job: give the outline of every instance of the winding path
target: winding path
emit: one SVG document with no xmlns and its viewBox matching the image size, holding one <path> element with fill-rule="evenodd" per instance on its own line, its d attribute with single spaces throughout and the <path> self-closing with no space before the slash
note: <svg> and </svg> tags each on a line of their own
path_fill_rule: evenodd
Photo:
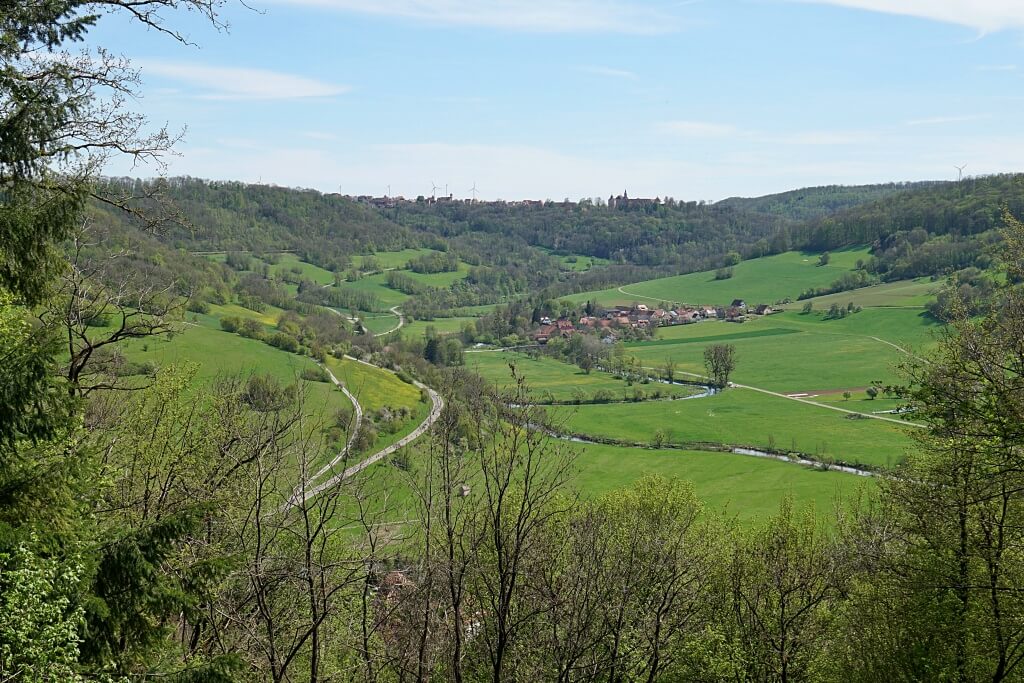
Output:
<svg viewBox="0 0 1024 683">
<path fill-rule="evenodd" d="M 362 407 L 356 398 L 341 381 L 340 382 L 326 365 L 320 364 L 327 373 L 332 383 L 340 389 L 353 405 L 355 419 L 348 439 L 342 450 L 326 465 L 308 478 L 310 482 L 317 480 L 329 471 L 333 470 L 340 462 L 347 458 L 354 442 L 362 425 L 364 413 Z M 297 487 L 293 493 L 293 498 L 299 494 L 301 487 Z"/>
<path fill-rule="evenodd" d="M 320 494 L 369 467 L 416 440 L 431 428 L 439 417 L 444 406 L 444 399 L 435 391 L 414 379 L 413 384 L 418 388 L 427 391 L 432 403 L 431 410 L 426 419 L 405 437 L 336 474 L 325 481 L 310 488 L 297 487 L 287 504 L 288 507 L 307 502 Z M 355 435 L 355 431 L 344 450 L 328 465 L 311 478 L 307 485 L 334 468 L 344 458 Z M 390 371 L 358 359 L 345 357 L 382 371 Z M 331 379 L 338 383 L 332 374 Z M 352 398 L 354 405 L 359 406 Z M 346 390 L 346 395 L 352 397 Z M 359 411 L 361 417 L 361 407 Z"/>
<path fill-rule="evenodd" d="M 667 301 L 662 298 L 656 298 L 648 296 L 636 294 L 631 292 L 626 291 L 623 286 L 617 287 L 617 291 L 627 296 L 629 296 L 658 302 Z"/>
<path fill-rule="evenodd" d="M 856 411 L 818 402 L 803 398 L 748 385 L 729 383 L 731 387 L 750 390 L 777 397 L 799 402 L 848 414 L 857 415 L 866 418 L 880 420 L 924 429 L 925 425 L 904 420 L 887 417 L 881 415 Z M 676 370 L 677 374 L 685 375 L 705 380 L 709 379 L 700 374 Z M 657 370 L 657 368 L 642 366 L 647 370 Z"/>
<path fill-rule="evenodd" d="M 397 305 L 389 309 L 392 313 L 398 317 L 398 324 L 394 327 L 386 331 L 380 333 L 376 336 L 381 336 L 388 335 L 401 329 L 405 323 L 405 319 Z"/>
</svg>

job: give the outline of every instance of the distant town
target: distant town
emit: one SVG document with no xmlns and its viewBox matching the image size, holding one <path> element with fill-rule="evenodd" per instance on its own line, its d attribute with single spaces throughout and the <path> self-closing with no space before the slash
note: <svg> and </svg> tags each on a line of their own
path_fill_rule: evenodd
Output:
<svg viewBox="0 0 1024 683">
<path fill-rule="evenodd" d="M 656 207 L 663 205 L 674 206 L 678 203 L 672 197 L 637 198 L 628 196 L 628 192 L 624 191 L 621 195 L 609 196 L 607 200 L 586 198 L 575 201 L 565 199 L 560 201 L 527 199 L 515 200 L 480 200 L 473 198 L 455 198 L 453 194 L 441 195 L 419 195 L 414 200 L 401 196 L 383 196 L 335 194 L 355 202 L 381 208 L 395 208 L 403 204 L 417 203 L 422 204 L 485 204 L 503 206 L 554 206 L 605 205 L 610 208 L 619 209 L 642 209 Z"/>
<path fill-rule="evenodd" d="M 540 325 L 531 336 L 534 342 L 544 344 L 556 337 L 568 338 L 578 333 L 590 331 L 602 332 L 602 342 L 613 343 L 619 339 L 615 331 L 634 330 L 644 330 L 656 327 L 693 324 L 708 320 L 743 323 L 749 315 L 770 315 L 776 311 L 768 304 L 749 306 L 743 299 L 735 299 L 727 306 L 703 306 L 691 307 L 679 305 L 670 308 L 650 307 L 644 304 L 635 304 L 631 306 L 618 306 L 597 311 L 595 315 L 583 315 L 575 322 L 567 318 L 541 318 Z"/>
</svg>

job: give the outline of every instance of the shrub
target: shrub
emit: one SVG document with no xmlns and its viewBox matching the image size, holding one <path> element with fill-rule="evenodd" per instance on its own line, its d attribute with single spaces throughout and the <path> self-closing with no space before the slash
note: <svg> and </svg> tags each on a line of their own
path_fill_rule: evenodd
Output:
<svg viewBox="0 0 1024 683">
<path fill-rule="evenodd" d="M 272 335 L 268 341 L 269 344 L 287 352 L 296 353 L 300 347 L 298 340 L 291 336 L 281 332 L 279 332 Z"/>
<path fill-rule="evenodd" d="M 265 338 L 265 334 L 263 326 L 256 320 L 247 318 L 242 320 L 238 328 L 238 334 L 244 337 L 253 339 L 262 340 Z"/>
<path fill-rule="evenodd" d="M 241 325 L 241 319 L 233 316 L 227 316 L 220 319 L 220 325 L 223 330 L 232 333 L 237 332 Z"/>
<path fill-rule="evenodd" d="M 301 379 L 308 381 L 322 382 L 326 383 L 330 382 L 330 378 L 326 370 L 318 366 L 304 368 L 301 373 Z"/>
<path fill-rule="evenodd" d="M 266 375 L 253 375 L 248 380 L 241 399 L 254 410 L 258 412 L 269 412 L 282 409 L 288 405 L 294 397 L 295 391 L 294 386 L 284 387 L 274 378 Z"/>
<path fill-rule="evenodd" d="M 210 307 L 208 302 L 198 299 L 191 299 L 187 306 L 187 310 L 191 312 L 203 314 L 209 313 Z"/>
</svg>

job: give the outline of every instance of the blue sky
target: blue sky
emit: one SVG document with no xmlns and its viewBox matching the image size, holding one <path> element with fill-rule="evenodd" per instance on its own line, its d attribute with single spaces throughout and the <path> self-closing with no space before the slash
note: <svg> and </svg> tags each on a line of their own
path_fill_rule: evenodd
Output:
<svg viewBox="0 0 1024 683">
<path fill-rule="evenodd" d="M 166 17 L 199 46 L 184 46 L 154 32 L 142 32 L 118 17 L 105 18 L 90 40 L 131 58 L 142 70 L 144 96 L 136 104 L 155 124 L 188 129 L 167 173 L 321 189 L 356 194 L 430 195 L 433 184 L 464 197 L 475 182 L 481 198 L 574 198 L 619 194 L 715 200 L 734 195 L 751 196 L 811 185 L 956 178 L 955 165 L 967 164 L 967 175 L 1024 170 L 1024 0 L 721 0 L 628 2 L 615 0 L 250 0 L 251 9 L 232 1 L 223 10 L 231 30 L 219 33 L 193 15 Z M 110 174 L 153 176 L 158 169 L 113 164 Z"/>
</svg>

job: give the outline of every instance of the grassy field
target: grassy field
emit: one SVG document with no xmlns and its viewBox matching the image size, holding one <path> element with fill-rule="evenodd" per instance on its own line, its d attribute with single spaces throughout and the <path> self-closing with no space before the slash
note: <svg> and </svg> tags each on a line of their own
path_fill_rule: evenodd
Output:
<svg viewBox="0 0 1024 683">
<path fill-rule="evenodd" d="M 274 377 L 284 385 L 299 381 L 303 389 L 309 414 L 327 420 L 337 411 L 351 406 L 347 398 L 330 383 L 300 381 L 300 375 L 304 369 L 315 368 L 315 362 L 307 357 L 285 352 L 258 341 L 220 330 L 218 318 L 200 315 L 195 317 L 199 324 L 186 326 L 184 331 L 169 340 L 162 338 L 127 341 L 122 347 L 127 357 L 134 362 L 153 361 L 160 367 L 193 363 L 199 365 L 194 382 L 197 390 L 203 391 L 218 377 L 235 375 L 266 374 Z"/>
<path fill-rule="evenodd" d="M 438 334 L 447 334 L 460 332 L 466 323 L 472 323 L 477 319 L 474 317 L 454 317 L 452 318 L 437 318 L 433 320 L 415 321 L 408 323 L 402 328 L 403 334 L 410 338 L 416 338 L 425 336 L 427 329 L 432 327 Z"/>
<path fill-rule="evenodd" d="M 402 381 L 394 374 L 347 358 L 341 360 L 328 356 L 325 363 L 337 378 L 354 394 L 364 410 L 366 419 L 370 419 L 373 413 L 383 408 L 395 409 L 405 407 L 412 413 L 399 430 L 391 434 L 379 433 L 371 448 L 365 450 L 364 453 L 371 453 L 394 443 L 415 429 L 429 413 L 430 402 L 421 400 L 420 390 L 414 386 Z"/>
<path fill-rule="evenodd" d="M 571 483 L 585 497 L 591 497 L 628 486 L 645 475 L 654 474 L 693 481 L 697 496 L 712 510 L 723 510 L 743 521 L 757 521 L 777 512 L 782 496 L 790 494 L 799 505 L 813 503 L 824 517 L 830 517 L 837 500 L 851 500 L 862 487 L 871 489 L 876 485 L 872 479 L 831 471 L 823 471 L 770 460 L 730 454 L 671 450 L 651 450 L 599 445 L 580 446 L 576 464 L 577 475 Z"/>
<path fill-rule="evenodd" d="M 409 298 L 409 296 L 386 286 L 386 273 L 379 273 L 351 282 L 344 282 L 339 285 L 340 288 L 369 293 L 377 297 L 378 303 L 382 309 L 400 305 Z"/>
<path fill-rule="evenodd" d="M 565 421 L 565 428 L 576 433 L 650 444 L 660 429 L 671 444 L 698 441 L 798 450 L 805 453 L 847 462 L 881 466 L 896 465 L 912 444 L 907 432 L 911 427 L 877 420 L 850 419 L 848 414 L 744 389 L 734 388 L 714 396 L 680 401 L 609 405 L 592 405 L 555 409 L 554 417 Z"/>
<path fill-rule="evenodd" d="M 391 314 L 369 314 L 360 318 L 364 326 L 371 332 L 376 335 L 392 330 L 398 325 L 399 317 Z"/>
<path fill-rule="evenodd" d="M 734 299 L 743 298 L 748 304 L 771 303 L 788 297 L 794 299 L 802 292 L 812 287 L 827 286 L 854 267 L 858 259 L 866 259 L 869 253 L 863 247 L 831 252 L 829 265 L 818 266 L 818 254 L 792 252 L 741 262 L 733 268 L 733 277 L 725 280 L 716 280 L 714 270 L 658 279 L 609 289 L 572 295 L 566 298 L 576 302 L 595 300 L 604 305 L 658 302 L 662 301 L 695 304 L 726 305 Z"/>
<path fill-rule="evenodd" d="M 833 471 L 825 471 L 772 460 L 731 454 L 676 450 L 657 450 L 598 445 L 585 445 L 556 442 L 559 447 L 570 449 L 575 454 L 572 477 L 567 483 L 567 489 L 578 492 L 582 499 L 592 498 L 629 486 L 644 476 L 654 474 L 691 481 L 698 496 L 712 512 L 722 512 L 744 523 L 755 523 L 776 512 L 783 496 L 790 494 L 799 505 L 814 504 L 825 519 L 834 519 L 835 504 L 850 501 L 862 490 L 872 491 L 876 485 L 874 479 Z M 389 508 L 383 519 L 408 520 L 416 518 L 411 480 L 419 476 L 424 457 L 417 446 L 409 449 L 414 469 L 408 474 L 385 460 L 360 473 L 366 485 L 386 496 Z"/>
<path fill-rule="evenodd" d="M 579 272 L 584 272 L 592 268 L 607 265 L 611 262 L 604 258 L 584 255 L 580 254 L 555 254 L 552 250 L 541 247 L 537 248 L 558 259 L 563 270 Z"/>
<path fill-rule="evenodd" d="M 375 411 L 385 406 L 394 408 L 405 407 L 413 409 L 420 403 L 420 390 L 413 385 L 405 383 L 393 374 L 350 359 L 338 359 L 328 356 L 326 363 L 334 374 L 356 397 L 366 411 Z"/>
<path fill-rule="evenodd" d="M 525 354 L 510 352 L 466 353 L 466 366 L 492 383 L 500 387 L 509 387 L 512 382 L 509 366 L 510 362 L 516 363 L 517 371 L 524 376 L 534 397 L 547 400 L 568 401 L 574 399 L 574 391 L 581 390 L 589 399 L 597 390 L 610 390 L 618 401 L 633 396 L 635 389 L 649 394 L 659 389 L 665 395 L 683 396 L 691 395 L 695 390 L 690 387 L 657 383 L 628 385 L 625 381 L 617 379 L 611 374 L 595 371 L 588 375 L 576 367 L 547 357 L 532 358 Z"/>
<path fill-rule="evenodd" d="M 713 321 L 659 330 L 657 340 L 627 344 L 627 352 L 636 357 L 646 366 L 659 367 L 669 358 L 675 360 L 681 371 L 704 374 L 703 351 L 710 343 L 729 343 L 736 347 L 736 367 L 732 381 L 782 392 L 794 392 L 867 387 L 874 379 L 891 384 L 899 379 L 896 367 L 908 357 L 901 349 L 914 354 L 925 353 L 942 327 L 921 311 L 901 308 L 885 309 L 867 309 L 839 320 L 825 320 L 820 313 L 807 315 L 791 312 L 752 318 L 743 325 Z"/>
<path fill-rule="evenodd" d="M 378 265 L 382 268 L 396 268 L 400 269 L 405 268 L 410 260 L 416 257 L 434 253 L 441 253 L 431 249 L 421 248 L 419 249 L 407 249 L 399 251 L 383 252 L 377 252 L 369 256 L 377 261 Z M 362 268 L 366 256 L 355 256 L 352 260 L 356 267 Z"/>
<path fill-rule="evenodd" d="M 469 274 L 470 265 L 460 261 L 458 271 L 431 273 L 419 273 L 409 270 L 401 270 L 402 273 L 408 276 L 412 279 L 426 286 L 437 288 L 446 288 L 456 282 L 465 278 Z"/>
<path fill-rule="evenodd" d="M 849 301 L 860 307 L 898 307 L 923 308 L 929 301 L 933 300 L 942 283 L 933 281 L 929 278 L 920 278 L 915 280 L 904 280 L 876 285 L 839 293 L 817 297 L 810 299 L 815 309 L 826 309 L 834 303 L 845 306 Z M 790 309 L 800 309 L 807 301 L 799 301 L 785 306 Z"/>
<path fill-rule="evenodd" d="M 269 265 L 270 273 L 275 276 L 279 276 L 284 273 L 297 269 L 301 272 L 301 276 L 322 285 L 327 284 L 332 284 L 334 281 L 334 274 L 320 267 L 299 260 L 297 256 L 293 254 L 279 254 L 277 263 Z"/>
<path fill-rule="evenodd" d="M 236 304 L 228 304 L 222 305 L 214 304 L 210 304 L 210 315 L 219 318 L 227 316 L 233 316 L 243 318 L 249 318 L 257 320 L 267 326 L 275 326 L 280 316 L 283 312 L 283 309 L 271 306 L 267 306 L 263 311 L 258 312 Z"/>
</svg>

